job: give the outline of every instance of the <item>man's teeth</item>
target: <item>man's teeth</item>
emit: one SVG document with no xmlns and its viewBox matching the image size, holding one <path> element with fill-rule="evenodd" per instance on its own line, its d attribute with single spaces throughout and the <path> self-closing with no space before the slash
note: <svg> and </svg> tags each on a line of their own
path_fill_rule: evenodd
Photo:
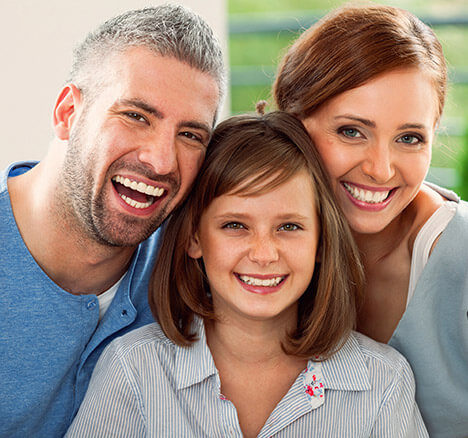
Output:
<svg viewBox="0 0 468 438">
<path fill-rule="evenodd" d="M 277 286 L 284 278 L 284 276 L 277 277 L 269 279 L 261 279 L 244 275 L 240 275 L 239 277 L 241 281 L 249 285 L 257 286 L 272 287 Z"/>
<path fill-rule="evenodd" d="M 148 202 L 144 203 L 139 202 L 122 194 L 118 195 L 129 205 L 135 208 L 140 209 L 148 208 L 149 206 L 153 204 L 154 200 L 152 197 Z"/>
<path fill-rule="evenodd" d="M 390 191 L 372 191 L 366 190 L 344 183 L 343 184 L 346 189 L 351 195 L 354 198 L 360 201 L 369 203 L 373 204 L 374 203 L 380 203 L 384 201 L 389 195 Z"/>
<path fill-rule="evenodd" d="M 122 185 L 131 189 L 150 196 L 159 197 L 164 193 L 164 189 L 148 185 L 142 182 L 138 182 L 121 176 L 117 176 L 112 179 L 116 182 L 122 184 Z"/>
</svg>

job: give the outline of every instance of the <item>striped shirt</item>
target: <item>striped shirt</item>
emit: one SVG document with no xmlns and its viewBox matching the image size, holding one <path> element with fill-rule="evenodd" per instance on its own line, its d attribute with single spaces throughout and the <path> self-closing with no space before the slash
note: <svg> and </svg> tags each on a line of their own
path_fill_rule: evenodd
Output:
<svg viewBox="0 0 468 438">
<path fill-rule="evenodd" d="M 189 348 L 178 347 L 168 339 L 156 323 L 136 330 L 112 342 L 101 357 L 95 369 L 87 394 L 76 418 L 66 437 L 242 437 L 236 410 L 233 404 L 222 395 L 219 375 L 206 342 L 203 322 L 197 320 L 199 339 Z M 358 333 L 352 333 L 345 345 L 328 360 L 321 362 L 311 361 L 273 411 L 260 432 L 259 437 L 411 437 L 428 437 L 414 398 L 415 390 L 413 375 L 405 359 L 391 347 L 377 343 Z"/>
</svg>

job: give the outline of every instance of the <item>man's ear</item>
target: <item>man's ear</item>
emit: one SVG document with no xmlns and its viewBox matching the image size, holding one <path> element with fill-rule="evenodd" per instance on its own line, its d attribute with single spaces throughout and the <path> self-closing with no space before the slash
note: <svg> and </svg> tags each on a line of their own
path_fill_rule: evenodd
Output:
<svg viewBox="0 0 468 438">
<path fill-rule="evenodd" d="M 67 84 L 61 91 L 57 99 L 53 113 L 53 126 L 57 137 L 61 140 L 68 140 L 69 138 L 74 119 L 77 115 L 78 109 L 81 103 L 82 99 L 80 90 L 73 84 Z"/>
<path fill-rule="evenodd" d="M 191 258 L 196 259 L 201 258 L 202 256 L 202 251 L 201 246 L 199 240 L 198 232 L 197 232 L 190 238 L 189 249 L 188 247 L 187 253 Z"/>
</svg>

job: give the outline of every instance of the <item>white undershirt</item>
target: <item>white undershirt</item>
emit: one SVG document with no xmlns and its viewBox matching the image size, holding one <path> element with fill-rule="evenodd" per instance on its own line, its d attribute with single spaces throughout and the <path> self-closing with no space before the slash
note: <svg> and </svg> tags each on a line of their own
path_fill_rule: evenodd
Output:
<svg viewBox="0 0 468 438">
<path fill-rule="evenodd" d="M 408 293 L 406 307 L 413 296 L 416 285 L 428 260 L 431 249 L 437 237 L 443 232 L 450 221 L 455 215 L 457 207 L 457 202 L 451 201 L 447 201 L 442 204 L 423 226 L 419 232 L 415 240 L 413 249 Z"/>
<path fill-rule="evenodd" d="M 101 294 L 97 296 L 99 304 L 99 321 L 101 321 L 104 315 L 108 309 L 120 285 L 125 274 L 116 282 L 116 283 L 107 290 Z"/>
</svg>

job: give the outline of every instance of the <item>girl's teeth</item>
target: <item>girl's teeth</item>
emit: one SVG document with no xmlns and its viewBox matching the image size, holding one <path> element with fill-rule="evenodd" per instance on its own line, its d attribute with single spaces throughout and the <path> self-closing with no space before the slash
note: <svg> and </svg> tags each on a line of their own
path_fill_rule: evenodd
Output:
<svg viewBox="0 0 468 438">
<path fill-rule="evenodd" d="M 276 286 L 282 281 L 284 277 L 279 277 L 268 279 L 261 279 L 253 277 L 242 275 L 238 277 L 245 283 L 250 285 L 267 287 L 271 287 Z"/>
</svg>

